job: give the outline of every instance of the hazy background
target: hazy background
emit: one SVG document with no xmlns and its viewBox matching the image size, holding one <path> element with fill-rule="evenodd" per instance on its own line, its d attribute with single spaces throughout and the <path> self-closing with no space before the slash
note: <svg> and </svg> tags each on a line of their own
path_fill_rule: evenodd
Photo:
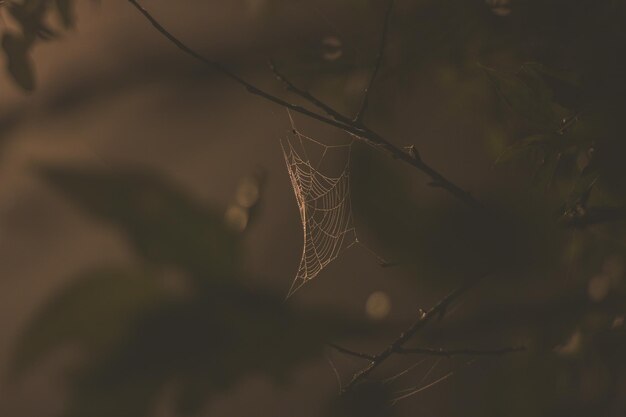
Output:
<svg viewBox="0 0 626 417">
<path fill-rule="evenodd" d="M 0 415 L 15 416 L 385 416 L 444 415 L 487 416 L 621 416 L 626 413 L 624 220 L 582 228 L 566 227 L 556 219 L 573 197 L 590 148 L 599 149 L 601 180 L 591 199 L 598 206 L 624 207 L 623 134 L 624 2 L 456 1 L 396 1 L 386 58 L 372 94 L 366 121 L 400 147 L 416 145 L 425 160 L 494 209 L 505 226 L 494 226 L 428 183 L 427 177 L 357 142 L 353 150 L 353 204 L 359 238 L 378 255 L 399 265 L 383 269 L 365 248 L 352 247 L 310 284 L 284 303 L 301 256 L 302 228 L 279 142 L 292 130 L 285 110 L 248 94 L 243 88 L 195 62 L 167 42 L 125 1 L 75 2 L 75 27 L 63 29 L 52 9 L 48 18 L 60 34 L 54 40 L 36 43 L 31 52 L 37 87 L 26 93 L 5 70 L 0 78 L 0 369 Z M 168 2 L 151 0 L 143 4 L 182 40 L 274 93 L 297 101 L 273 78 L 266 61 L 271 57 L 297 82 L 353 116 L 375 59 L 386 3 L 382 1 L 308 1 L 249 0 Z M 366 386 L 364 396 L 337 402 L 338 382 L 330 360 L 345 383 L 364 363 L 327 348 L 331 341 L 373 354 L 389 344 L 425 309 L 463 280 L 496 267 L 500 268 L 412 345 L 451 348 L 494 348 L 525 345 L 525 352 L 494 358 L 393 357 L 372 379 L 378 381 L 425 360 L 391 384 Z M 547 128 L 525 120 L 506 106 L 507 91 L 517 89 L 513 76 L 524 62 L 538 62 L 567 73 L 537 95 L 559 117 L 585 112 L 568 137 L 572 141 L 544 154 L 545 161 L 557 154 L 564 162 L 552 167 L 525 157 L 493 165 L 508 146 Z M 297 116 L 298 129 L 327 143 L 350 140 L 346 134 Z M 244 193 L 252 193 L 251 209 L 240 210 L 249 222 L 241 234 L 222 219 Z M 446 380 L 390 407 L 390 401 L 408 388 L 426 386 L 451 372 Z M 3 33 L 19 30 L 5 7 Z"/>
</svg>

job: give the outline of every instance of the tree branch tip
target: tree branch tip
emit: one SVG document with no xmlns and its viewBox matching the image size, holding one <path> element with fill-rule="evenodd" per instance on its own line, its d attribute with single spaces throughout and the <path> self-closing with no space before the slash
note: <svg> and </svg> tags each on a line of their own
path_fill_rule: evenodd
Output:
<svg viewBox="0 0 626 417">
<path fill-rule="evenodd" d="M 395 352 L 399 354 L 420 354 L 424 355 L 449 357 L 458 356 L 500 356 L 511 353 L 526 351 L 526 346 L 521 346 L 519 347 L 511 347 L 496 349 L 485 350 L 471 349 L 460 349 L 448 350 L 441 348 L 407 348 L 399 347 Z"/>
<path fill-rule="evenodd" d="M 326 112 L 327 117 L 306 107 L 291 103 L 256 86 L 218 62 L 203 56 L 172 34 L 136 0 L 127 0 L 131 5 L 139 11 L 158 32 L 184 53 L 242 86 L 251 94 L 287 109 L 342 130 L 360 139 L 370 146 L 387 152 L 395 158 L 408 163 L 438 182 L 436 186 L 445 190 L 464 203 L 472 207 L 484 210 L 484 207 L 458 186 L 445 178 L 438 172 L 424 163 L 421 159 L 415 159 L 411 164 L 411 159 L 407 158 L 405 152 L 366 126 L 363 120 L 369 94 L 364 95 L 364 104 L 353 121 L 323 102 L 307 91 L 302 90 L 285 78 L 276 68 L 274 63 L 270 64 L 278 74 L 279 80 L 290 86 L 289 90 L 298 95 L 309 103 Z M 387 35 L 394 2 L 389 0 L 389 7 L 385 18 L 377 62 L 369 82 L 364 91 L 369 92 L 379 70 L 384 54 Z"/>
<path fill-rule="evenodd" d="M 373 363 L 376 359 L 374 356 L 364 353 L 354 351 L 343 347 L 334 343 L 328 343 L 327 345 L 341 353 L 362 359 L 368 360 Z"/>
</svg>

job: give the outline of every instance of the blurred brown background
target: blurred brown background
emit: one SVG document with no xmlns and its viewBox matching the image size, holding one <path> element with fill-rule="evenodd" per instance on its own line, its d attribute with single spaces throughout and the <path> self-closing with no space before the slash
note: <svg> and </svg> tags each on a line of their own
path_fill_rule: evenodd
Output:
<svg viewBox="0 0 626 417">
<path fill-rule="evenodd" d="M 2 6 L 5 60 L 9 66 L 0 79 L 0 352 L 0 416 L 407 416 L 411 415 L 520 416 L 623 416 L 626 412 L 624 225 L 621 215 L 592 225 L 571 226 L 560 220 L 592 188 L 589 206 L 623 212 L 625 183 L 622 117 L 624 98 L 624 1 L 397 1 L 392 17 L 387 51 L 365 121 L 401 147 L 415 145 L 424 159 L 489 206 L 500 223 L 479 216 L 428 183 L 427 177 L 360 143 L 353 145 L 353 206 L 359 238 L 376 254 L 398 265 L 382 269 L 371 252 L 355 245 L 285 303 L 301 255 L 302 228 L 279 142 L 292 130 L 285 110 L 247 94 L 246 90 L 193 61 L 161 37 L 127 2 L 45 2 L 16 2 L 23 7 L 42 7 L 42 20 L 57 33 L 28 47 L 36 84 L 30 93 L 9 65 L 13 57 L 5 35 L 24 31 L 9 4 Z M 190 45 L 274 93 L 298 102 L 275 80 L 266 62 L 271 57 L 297 83 L 353 116 L 375 61 L 386 1 L 307 1 L 253 0 L 168 2 L 151 0 L 144 4 L 165 26 Z M 329 341 L 373 353 L 385 347 L 426 308 L 465 279 L 497 267 L 498 272 L 482 283 L 411 345 L 415 346 L 478 349 L 525 345 L 526 351 L 499 357 L 396 357 L 381 367 L 359 396 L 339 399 L 334 366 L 344 383 L 365 363 L 328 348 Z M 328 144 L 349 140 L 346 134 L 296 115 L 299 130 Z M 251 183 L 253 198 L 241 232 L 224 220 L 224 216 Z M 557 142 L 551 125 L 531 118 L 544 109 L 558 120 L 576 115 L 574 126 Z M 393 405 L 392 400 L 442 379 L 439 383 Z M 71 10 L 76 24 L 63 26 L 63 10 Z M 409 372 L 387 384 L 377 383 L 404 370 Z M 495 165 L 502 152 L 516 155 Z M 541 62 L 541 71 L 523 64 Z"/>
</svg>

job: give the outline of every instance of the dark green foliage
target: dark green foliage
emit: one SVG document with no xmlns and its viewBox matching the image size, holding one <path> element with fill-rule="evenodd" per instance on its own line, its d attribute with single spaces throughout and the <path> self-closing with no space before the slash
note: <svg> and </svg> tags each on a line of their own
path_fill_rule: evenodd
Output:
<svg viewBox="0 0 626 417">
<path fill-rule="evenodd" d="M 511 76 L 501 73 L 489 68 L 483 67 L 498 93 L 514 112 L 524 119 L 534 127 L 543 131 L 557 131 L 561 125 L 563 118 L 567 115 L 567 111 L 555 102 L 553 93 L 543 78 L 537 64 L 525 64 L 516 76 Z"/>
<path fill-rule="evenodd" d="M 124 233 L 144 260 L 141 266 L 108 266 L 96 268 L 77 277 L 42 309 L 33 320 L 17 346 L 13 374 L 18 375 L 61 346 L 77 346 L 85 359 L 70 375 L 70 401 L 67 417 L 149 416 L 162 394 L 173 387 L 178 411 L 184 415 L 196 414 L 215 393 L 229 389 L 244 376 L 260 373 L 280 382 L 286 381 L 295 366 L 319 356 L 326 342 L 338 337 L 364 333 L 363 325 L 328 314 L 318 314 L 293 310 L 284 301 L 284 295 L 248 289 L 240 267 L 239 247 L 242 236 L 227 228 L 218 209 L 205 207 L 167 181 L 149 173 L 120 171 L 112 172 L 75 169 L 46 168 L 41 170 L 43 177 L 94 218 L 111 222 Z"/>
<path fill-rule="evenodd" d="M 498 271 L 456 315 L 440 321 L 415 342 L 433 346 L 526 344 L 529 351 L 460 382 L 454 396 L 444 399 L 452 415 L 477 416 L 609 415 L 610 402 L 620 398 L 624 372 L 625 332 L 614 320 L 624 317 L 625 280 L 619 270 L 626 248 L 626 143 L 623 132 L 626 101 L 625 29 L 626 1 L 514 0 L 510 17 L 496 16 L 485 1 L 427 0 L 401 3 L 393 18 L 388 51 L 373 89 L 366 122 L 398 145 L 415 145 L 425 160 L 475 195 L 490 210 L 478 216 L 434 187 L 423 186 L 423 176 L 368 148 L 355 149 L 351 181 L 359 231 L 380 254 L 398 264 L 417 291 L 407 296 L 412 310 L 426 290 L 447 291 L 458 281 L 490 269 Z M 124 235 L 140 259 L 137 265 L 95 267 L 77 278 L 34 319 L 17 348 L 15 373 L 21 373 L 53 350 L 71 343 L 81 348 L 86 360 L 71 373 L 69 417 L 149 416 L 158 398 L 172 390 L 179 413 L 193 416 L 213 395 L 226 391 L 249 373 L 260 373 L 284 382 L 301 363 L 319 356 L 324 341 L 364 332 L 362 325 L 325 314 L 295 311 L 278 295 L 251 289 L 242 268 L 242 234 L 226 226 L 220 209 L 203 205 L 160 176 L 136 171 L 99 171 L 90 169 L 41 168 L 42 177 L 91 219 L 113 225 Z M 333 24 L 275 44 L 278 64 L 297 82 L 351 115 L 360 101 L 362 76 L 373 67 L 382 2 L 338 1 L 339 14 L 330 18 Z M 36 42 L 56 36 L 57 31 L 44 25 L 41 17 L 54 6 L 65 28 L 73 26 L 72 2 L 24 2 L 10 9 L 25 33 L 4 33 L 3 44 L 11 73 L 23 88 L 32 89 L 35 83 L 29 54 Z M 388 407 L 391 394 L 384 385 L 370 381 L 329 405 L 329 416 L 392 416 L 398 409 Z M 280 0 L 265 10 L 277 12 L 276 22 L 287 20 L 279 11 L 292 3 Z M 610 277 L 606 293 L 593 292 L 594 279 Z M 328 55 L 324 40 L 329 36 L 332 53 Z"/>
<path fill-rule="evenodd" d="M 156 265 L 175 266 L 201 277 L 211 274 L 213 279 L 228 279 L 237 274 L 241 259 L 239 244 L 239 236 L 224 223 L 222 214 L 215 208 L 205 207 L 185 194 L 174 184 L 155 175 L 137 171 L 110 172 L 76 168 L 43 168 L 42 177 L 88 214 L 113 225 L 125 234 L 138 253 L 149 262 Z"/>
<path fill-rule="evenodd" d="M 25 38 L 8 33 L 5 33 L 2 39 L 2 47 L 6 55 L 7 63 L 7 69 L 18 85 L 29 92 L 35 88 L 35 80 L 33 70 L 33 65 L 28 54 L 29 53 L 30 43 Z"/>
<path fill-rule="evenodd" d="M 130 329 L 144 312 L 154 308 L 167 299 L 167 294 L 159 285 L 157 280 L 150 276 L 148 272 L 139 269 L 106 267 L 88 272 L 79 277 L 57 297 L 52 299 L 33 322 L 24 336 L 14 362 L 14 372 L 20 372 L 49 352 L 67 343 L 79 343 L 91 354 L 101 354 L 110 350 L 120 339 L 128 337 Z"/>
<path fill-rule="evenodd" d="M 380 382 L 369 381 L 360 384 L 352 391 L 334 400 L 329 407 L 327 417 L 392 417 L 397 415 L 396 410 L 392 405 L 392 389 Z"/>
<path fill-rule="evenodd" d="M 68 29 L 74 26 L 74 0 L 9 0 L 3 6 L 7 8 L 12 19 L 16 21 L 20 29 L 19 33 L 4 31 L 2 38 L 2 44 L 6 60 L 6 66 L 9 73 L 18 85 L 26 91 L 32 91 L 36 87 L 34 65 L 30 58 L 31 51 L 39 42 L 53 39 L 59 36 L 58 30 L 50 26 L 48 15 L 52 12 L 57 12 L 63 29 Z"/>
<path fill-rule="evenodd" d="M 75 25 L 75 21 L 74 10 L 73 11 L 74 4 L 73 0 L 56 0 L 56 6 L 62 22 L 66 28 L 70 28 Z"/>
</svg>

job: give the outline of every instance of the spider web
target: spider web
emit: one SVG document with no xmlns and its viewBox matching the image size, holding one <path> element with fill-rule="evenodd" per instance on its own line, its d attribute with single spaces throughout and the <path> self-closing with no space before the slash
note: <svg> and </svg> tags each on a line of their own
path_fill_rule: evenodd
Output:
<svg viewBox="0 0 626 417">
<path fill-rule="evenodd" d="M 296 129 L 293 119 L 289 114 L 293 135 L 281 142 L 287 168 L 299 210 L 303 232 L 303 249 L 298 271 L 287 296 L 289 297 L 306 283 L 314 278 L 346 249 L 358 243 L 352 211 L 350 187 L 350 158 L 352 143 L 340 145 L 328 145 L 303 134 Z M 338 172 L 333 175 L 332 168 L 328 163 L 332 153 L 335 159 L 344 159 L 338 164 L 340 169 L 334 168 Z"/>
<path fill-rule="evenodd" d="M 439 369 L 444 359 L 440 357 L 435 359 L 415 385 L 392 393 L 390 401 L 390 406 L 395 406 L 399 402 L 419 394 L 432 388 L 442 383 L 455 375 L 461 370 L 470 366 L 477 362 L 476 358 L 458 361 L 443 369 L 443 372 Z M 400 379 L 407 376 L 416 369 L 428 364 L 432 358 L 428 357 L 424 357 L 407 368 L 396 374 L 383 380 L 383 385 L 389 385 L 394 383 Z"/>
</svg>

